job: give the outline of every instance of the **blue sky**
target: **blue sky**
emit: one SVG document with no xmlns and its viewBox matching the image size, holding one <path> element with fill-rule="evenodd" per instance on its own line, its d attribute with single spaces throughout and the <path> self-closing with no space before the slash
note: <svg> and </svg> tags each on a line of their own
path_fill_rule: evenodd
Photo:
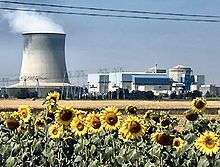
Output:
<svg viewBox="0 0 220 167">
<path fill-rule="evenodd" d="M 83 70 L 94 72 L 100 68 L 112 68 L 121 66 L 128 70 L 143 70 L 156 64 L 162 67 L 168 68 L 179 64 L 183 64 L 193 67 L 194 73 L 205 74 L 207 77 L 207 83 L 213 83 L 220 84 L 220 77 L 217 75 L 220 74 L 220 46 L 220 23 L 204 23 L 182 22 L 166 21 L 144 20 L 107 18 L 65 15 L 56 15 L 46 14 L 57 23 L 61 25 L 67 35 L 66 42 L 66 55 L 67 67 L 69 71 Z M 204 0 L 198 0 L 194 1 L 190 0 L 121 0 L 113 0 L 109 1 L 105 0 L 81 0 L 76 1 L 72 0 L 43 0 L 27 1 L 21 2 L 43 2 L 70 5 L 120 9 L 143 10 L 153 11 L 197 14 L 220 15 L 220 0 L 214 0 L 210 1 Z M 22 54 L 22 38 L 21 34 L 12 32 L 7 22 L 1 15 L 0 24 L 0 55 L 1 59 L 0 72 L 0 76 L 7 75 L 18 74 L 20 69 Z"/>
</svg>

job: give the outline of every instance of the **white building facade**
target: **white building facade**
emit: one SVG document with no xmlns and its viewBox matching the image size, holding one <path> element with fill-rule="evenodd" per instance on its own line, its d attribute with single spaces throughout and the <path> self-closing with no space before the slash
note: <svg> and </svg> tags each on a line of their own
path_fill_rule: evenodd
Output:
<svg viewBox="0 0 220 167">
<path fill-rule="evenodd" d="M 106 93 L 109 91 L 115 91 L 120 88 L 121 89 L 126 89 L 130 91 L 153 91 L 157 94 L 162 93 L 167 93 L 169 92 L 171 88 L 171 84 L 170 79 L 166 73 L 155 73 L 135 72 L 113 72 L 115 73 L 101 74 L 88 74 L 89 92 L 92 93 Z"/>
</svg>

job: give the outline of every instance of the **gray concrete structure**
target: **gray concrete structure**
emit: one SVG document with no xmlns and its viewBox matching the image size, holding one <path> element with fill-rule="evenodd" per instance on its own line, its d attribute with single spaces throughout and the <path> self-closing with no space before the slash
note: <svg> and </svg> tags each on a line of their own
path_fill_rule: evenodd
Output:
<svg viewBox="0 0 220 167">
<path fill-rule="evenodd" d="M 23 56 L 19 83 L 11 86 L 12 87 L 25 87 L 30 88 L 38 86 L 39 87 L 52 87 L 67 86 L 69 83 L 66 66 L 65 57 L 65 34 L 55 33 L 25 33 L 23 35 L 24 39 L 24 43 Z"/>
<path fill-rule="evenodd" d="M 10 96 L 15 96 L 24 89 L 28 89 L 28 91 L 33 92 L 33 91 L 38 92 L 38 97 L 44 97 L 49 92 L 53 90 L 59 90 L 63 92 L 68 92 L 71 86 L 68 78 L 66 65 L 65 58 L 65 34 L 57 33 L 23 33 L 24 40 L 23 55 L 22 63 L 19 80 L 17 84 L 12 85 L 8 87 L 8 91 Z"/>
</svg>

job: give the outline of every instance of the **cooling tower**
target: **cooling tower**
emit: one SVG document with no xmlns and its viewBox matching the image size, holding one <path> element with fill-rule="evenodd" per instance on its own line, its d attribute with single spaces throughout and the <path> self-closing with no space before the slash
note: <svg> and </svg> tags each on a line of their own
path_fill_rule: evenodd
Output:
<svg viewBox="0 0 220 167">
<path fill-rule="evenodd" d="M 69 83 L 66 66 L 65 57 L 65 34 L 57 33 L 23 33 L 24 41 L 23 56 L 20 77 L 20 81 L 17 85 L 17 87 L 36 87 L 36 85 L 46 87 L 57 86 L 61 86 L 68 85 Z"/>
</svg>

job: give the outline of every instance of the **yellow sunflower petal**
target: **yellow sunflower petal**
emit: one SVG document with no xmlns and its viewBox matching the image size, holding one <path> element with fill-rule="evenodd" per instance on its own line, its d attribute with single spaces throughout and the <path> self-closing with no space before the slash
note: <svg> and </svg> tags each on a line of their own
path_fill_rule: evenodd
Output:
<svg viewBox="0 0 220 167">
<path fill-rule="evenodd" d="M 77 117 L 74 117 L 70 125 L 71 129 L 71 130 L 75 135 L 80 136 L 84 136 L 87 132 L 88 129 L 85 123 L 85 121 L 84 121 L 76 116 Z"/>
<path fill-rule="evenodd" d="M 205 154 L 210 155 L 208 156 L 212 156 L 212 155 L 217 153 L 219 151 L 220 147 L 220 141 L 218 137 L 218 135 L 213 132 L 209 131 L 207 131 L 205 132 L 196 139 L 195 144 L 194 144 L 196 148 Z"/>
<path fill-rule="evenodd" d="M 120 137 L 125 141 L 129 140 L 130 139 L 139 139 L 143 137 L 145 133 L 146 127 L 143 121 L 143 120 L 136 116 L 128 116 L 125 120 L 121 127 L 120 126 L 119 133 Z"/>
<path fill-rule="evenodd" d="M 202 97 L 197 97 L 197 98 L 193 100 L 191 104 L 192 106 L 192 110 L 196 112 L 201 112 L 205 110 L 207 103 L 206 99 Z"/>
<path fill-rule="evenodd" d="M 30 107 L 27 105 L 20 105 L 18 109 L 18 112 L 17 113 L 19 117 L 22 121 L 27 122 L 29 121 L 32 115 Z"/>
<path fill-rule="evenodd" d="M 48 129 L 49 136 L 54 139 L 57 139 L 62 137 L 63 133 L 63 126 L 61 126 L 58 124 L 52 124 Z"/>
<path fill-rule="evenodd" d="M 102 124 L 105 129 L 105 130 L 112 131 L 118 129 L 120 126 L 122 118 L 122 113 L 117 111 L 119 110 L 118 109 L 114 107 L 108 107 L 103 110 L 102 111 L 100 115 L 100 119 Z"/>
<path fill-rule="evenodd" d="M 100 115 L 96 113 L 91 113 L 87 115 L 86 120 L 86 124 L 88 128 L 88 132 L 91 133 L 96 133 L 101 132 L 103 128 L 102 127 L 101 121 L 100 119 Z"/>
</svg>

